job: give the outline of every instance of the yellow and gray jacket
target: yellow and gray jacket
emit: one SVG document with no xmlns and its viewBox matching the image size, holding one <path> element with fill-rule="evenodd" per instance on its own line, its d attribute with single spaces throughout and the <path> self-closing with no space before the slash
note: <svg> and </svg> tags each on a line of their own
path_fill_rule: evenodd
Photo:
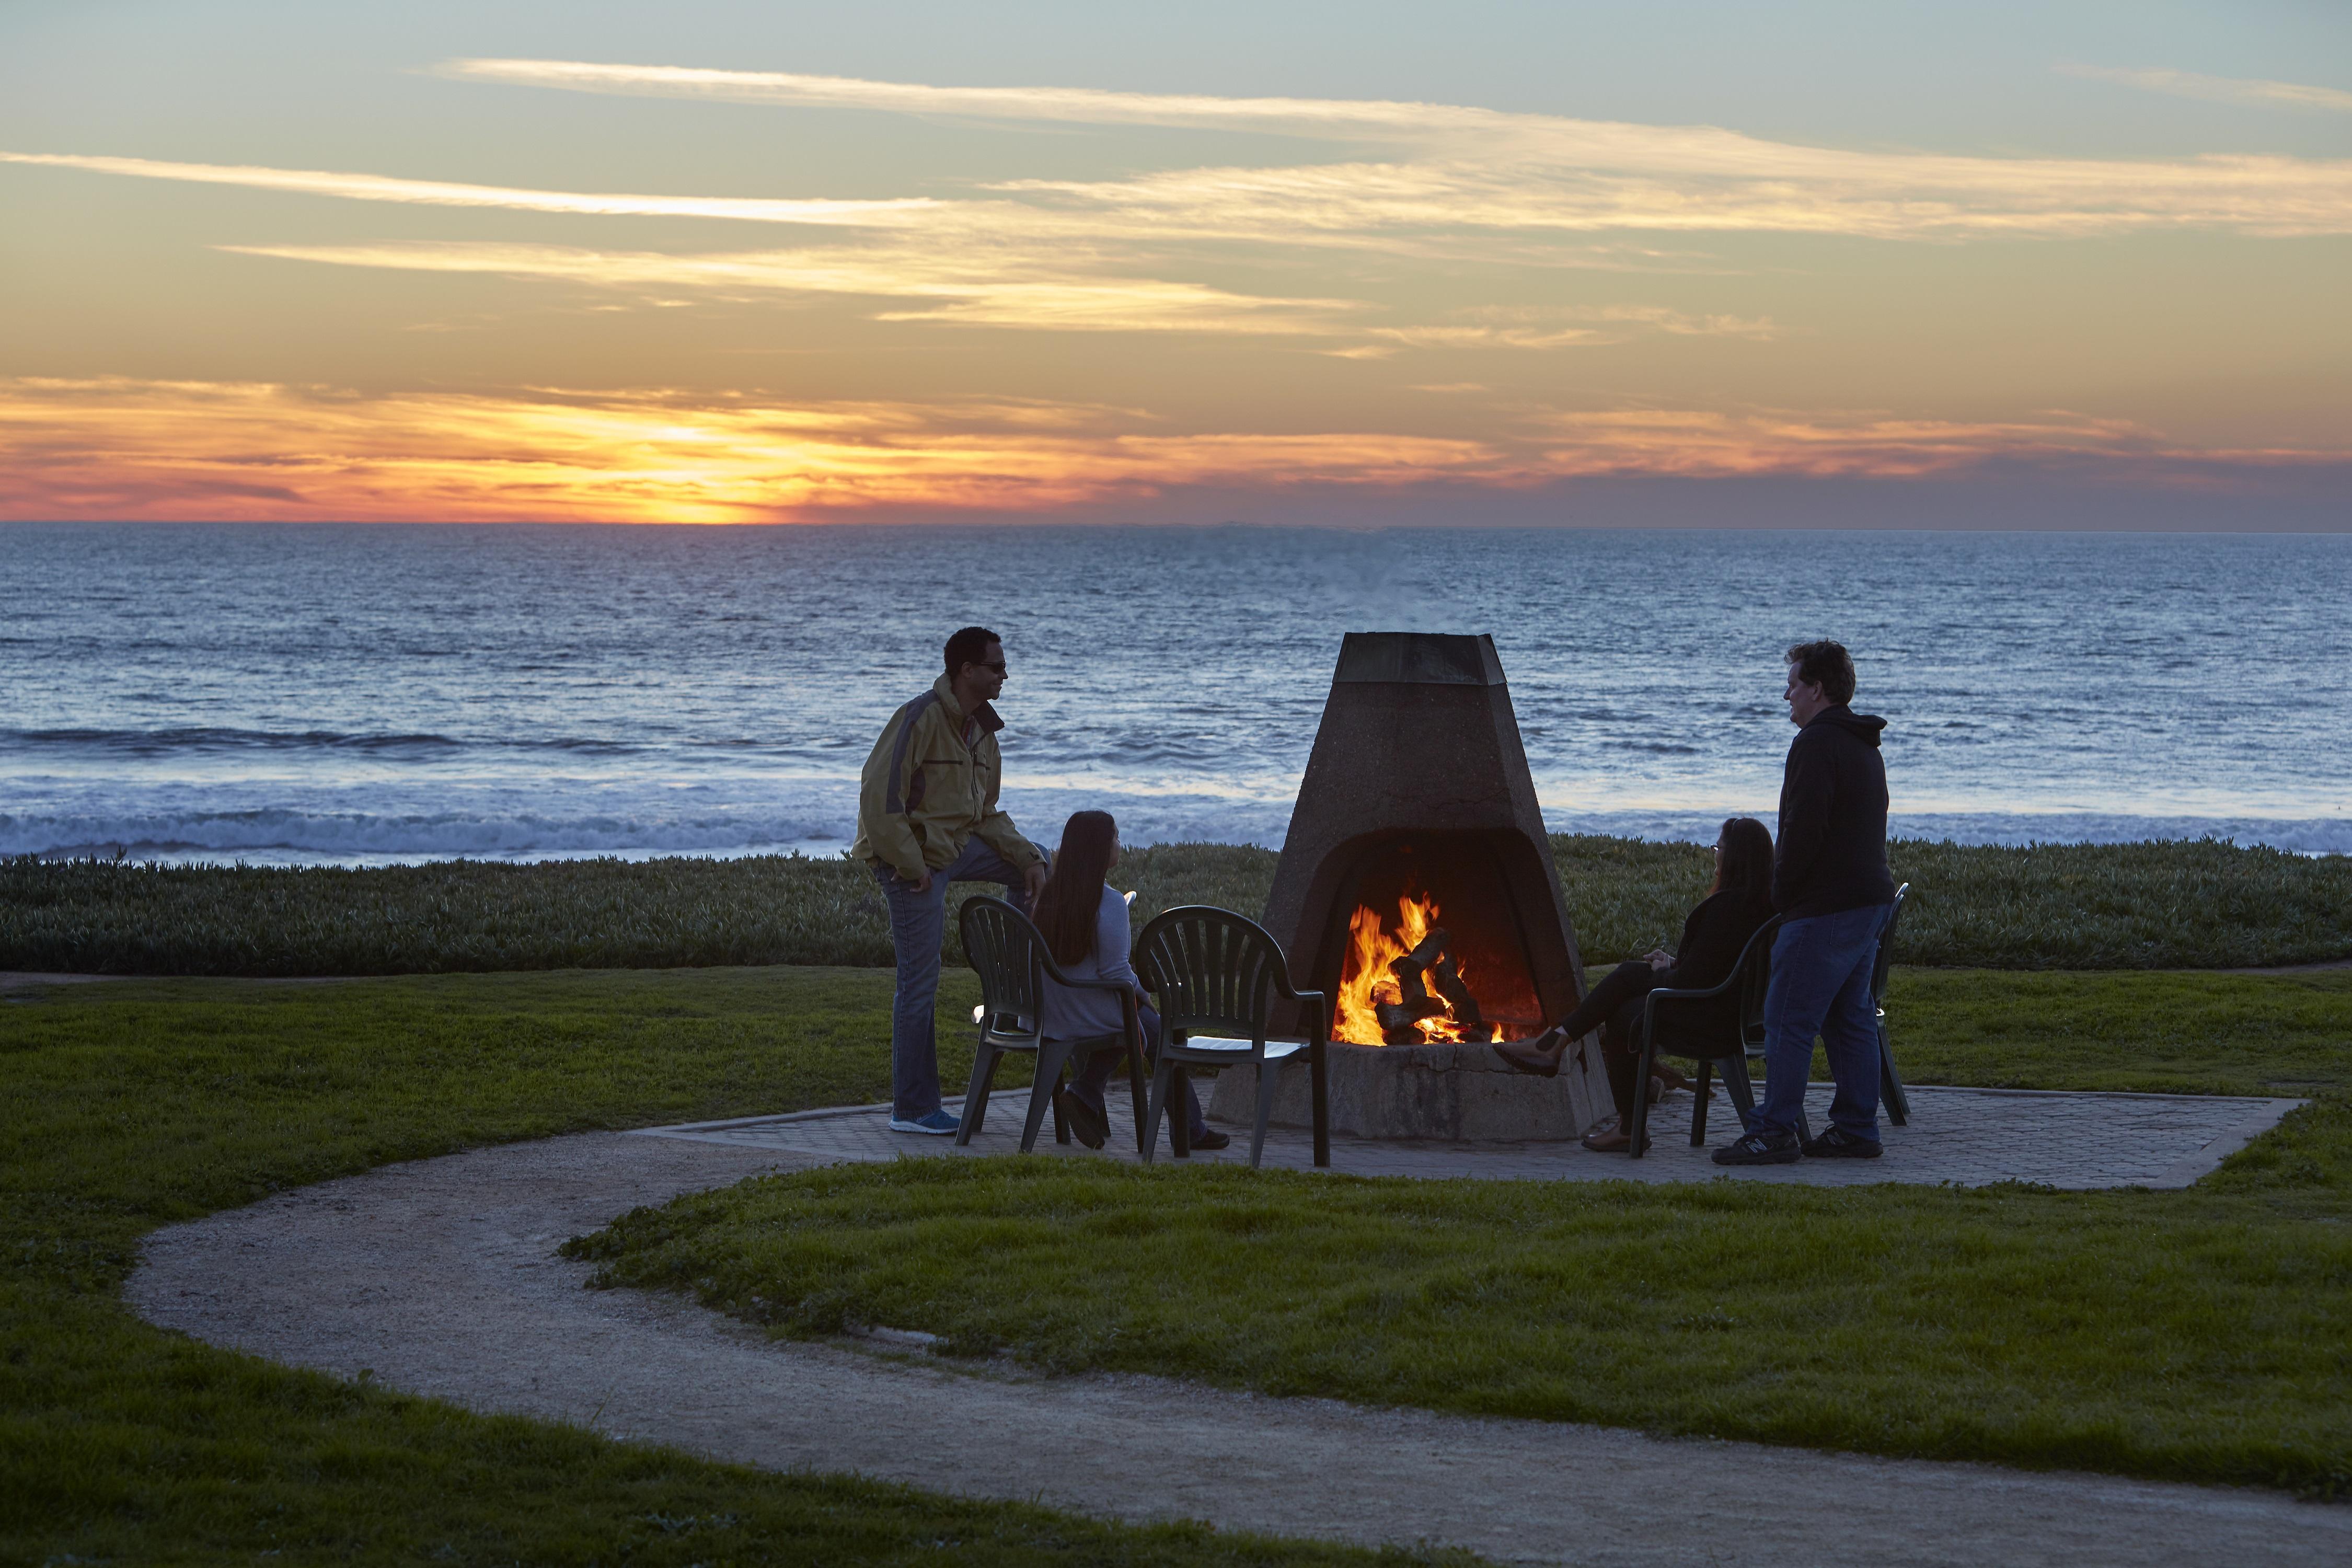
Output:
<svg viewBox="0 0 2352 1568">
<path fill-rule="evenodd" d="M 985 701 L 969 717 L 959 709 L 950 679 L 942 674 L 930 691 L 900 707 L 880 735 L 862 772 L 856 858 L 891 869 L 910 881 L 950 866 L 975 834 L 1010 865 L 1024 868 L 1044 858 L 996 805 L 1001 780 L 1001 757 L 996 736 L 1003 721 Z"/>
</svg>

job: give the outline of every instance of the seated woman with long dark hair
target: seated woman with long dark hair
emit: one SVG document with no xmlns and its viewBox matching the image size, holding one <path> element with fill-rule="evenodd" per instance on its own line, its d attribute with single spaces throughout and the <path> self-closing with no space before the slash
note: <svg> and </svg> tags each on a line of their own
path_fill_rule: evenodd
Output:
<svg viewBox="0 0 2352 1568">
<path fill-rule="evenodd" d="M 1130 962 L 1131 933 L 1127 897 L 1106 884 L 1106 874 L 1118 862 L 1120 849 L 1114 818 L 1107 812 L 1088 810 L 1071 815 L 1032 917 L 1056 964 L 1071 978 L 1122 981 L 1136 993 L 1147 1058 L 1156 1056 L 1160 1025 L 1157 1012 L 1140 1002 L 1144 994 Z M 1062 1040 L 1118 1034 L 1124 1028 L 1119 1000 L 1108 992 L 1064 987 L 1047 978 L 1042 1001 L 1041 1031 L 1048 1038 Z M 1102 1148 L 1108 1135 L 1105 1088 L 1125 1052 L 1106 1050 L 1092 1053 L 1067 1089 L 1056 1095 L 1057 1113 L 1088 1148 Z M 1228 1147 L 1230 1136 L 1207 1128 L 1199 1101 L 1187 1084 L 1187 1127 L 1192 1150 Z"/>
<path fill-rule="evenodd" d="M 1633 1101 L 1638 1070 L 1644 998 L 1653 988 L 1706 989 L 1727 979 L 1750 938 L 1771 916 L 1772 838 L 1768 829 L 1753 817 L 1726 820 L 1715 847 L 1717 872 L 1708 896 L 1688 914 L 1676 953 L 1658 950 L 1619 965 L 1599 983 L 1573 1012 L 1527 1047 L 1497 1046 L 1497 1053 L 1514 1068 L 1539 1076 L 1556 1076 L 1569 1046 L 1598 1026 L 1601 1032 L 1603 1058 L 1616 1106 L 1616 1120 L 1598 1124 L 1582 1139 L 1586 1148 L 1614 1152 L 1629 1149 Z M 1672 1051 L 1675 1039 L 1702 1028 L 1717 1039 L 1736 1026 L 1737 998 L 1727 995 L 1714 1002 L 1661 1011 L 1659 1049 Z"/>
</svg>

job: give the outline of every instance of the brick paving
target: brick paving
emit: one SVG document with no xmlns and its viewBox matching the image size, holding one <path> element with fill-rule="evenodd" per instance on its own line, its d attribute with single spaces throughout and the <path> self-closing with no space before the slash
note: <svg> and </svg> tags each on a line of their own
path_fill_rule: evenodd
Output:
<svg viewBox="0 0 2352 1568">
<path fill-rule="evenodd" d="M 2297 1100 L 1913 1087 L 1909 1126 L 1881 1125 L 1886 1154 L 1877 1161 L 1804 1161 L 1793 1165 L 1737 1168 L 1713 1165 L 1707 1152 L 1738 1134 L 1737 1116 L 1718 1095 L 1709 1116 L 1707 1148 L 1690 1147 L 1691 1096 L 1675 1093 L 1653 1110 L 1651 1152 L 1642 1160 L 1591 1152 L 1573 1142 L 1466 1145 L 1332 1140 L 1332 1170 L 1360 1175 L 1534 1180 L 1758 1181 L 1844 1186 L 1891 1182 L 1972 1186 L 2013 1180 L 2075 1190 L 2120 1187 L 2177 1188 L 2189 1185 L 2303 1101 Z M 834 1162 L 1014 1152 L 1029 1094 L 1025 1089 L 994 1093 L 982 1130 L 963 1150 L 948 1139 L 889 1132 L 887 1106 L 851 1107 L 642 1130 L 639 1136 L 689 1140 Z M 1136 1158 L 1132 1121 L 1121 1096 L 1112 1096 L 1110 1142 L 1100 1152 L 1053 1142 L 1050 1118 L 1036 1147 L 1043 1157 Z M 1293 1169 L 1311 1169 L 1310 1140 L 1303 1130 L 1271 1130 L 1264 1163 Z M 1231 1127 L 1233 1147 L 1192 1157 L 1209 1163 L 1246 1164 L 1247 1133 Z M 1807 1109 L 1816 1129 L 1826 1126 L 1831 1085 L 1812 1085 Z M 1171 1158 L 1163 1130 L 1158 1157 Z"/>
</svg>

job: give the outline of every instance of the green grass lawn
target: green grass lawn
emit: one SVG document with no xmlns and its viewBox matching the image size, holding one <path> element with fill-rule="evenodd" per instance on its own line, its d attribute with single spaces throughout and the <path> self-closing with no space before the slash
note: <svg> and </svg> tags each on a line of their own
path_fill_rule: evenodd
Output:
<svg viewBox="0 0 2352 1568">
<path fill-rule="evenodd" d="M 887 1098 L 887 973 L 795 969 L 436 977 L 333 984 L 197 981 L 56 988 L 36 1001 L 0 1003 L 0 1563 L 915 1563 L 1257 1564 L 1378 1562 L 1380 1554 L 1171 1527 L 1136 1528 L 842 1479 L 761 1474 L 537 1421 L 488 1417 L 219 1351 L 142 1325 L 116 1296 L 145 1230 L 376 1164 L 509 1139 Z M 974 998 L 969 974 L 950 972 L 941 999 L 943 1041 Z"/>
<path fill-rule="evenodd" d="M 2269 975 L 2168 972 L 2080 973 L 1895 968 L 1885 1003 L 1899 1064 L 1907 1080 L 1998 1088 L 2105 1089 L 2150 1092 L 2305 1096 L 2325 1089 L 2352 1091 L 2352 970 Z"/>
<path fill-rule="evenodd" d="M 1046 1365 L 1150 1367 L 1231 1384 L 1853 1447 L 2336 1489 L 2347 1475 L 2347 1179 L 2352 976 L 2035 975 L 1900 971 L 1890 1005 L 1914 1080 L 2247 1089 L 2292 1079 L 2338 1088 L 2194 1193 L 2102 1194 L 1404 1184 L 1070 1161 L 920 1162 L 772 1183 L 634 1217 L 603 1244 L 613 1265 L 656 1280 L 741 1226 L 781 1329 L 807 1333 L 855 1320 L 949 1332 L 963 1349 L 1003 1344 Z M 761 1475 L 525 1420 L 488 1418 L 216 1351 L 139 1324 L 115 1294 L 146 1229 L 373 1165 L 506 1140 L 883 1098 L 887 973 L 783 968 L 431 976 L 315 984 L 179 980 L 58 988 L 0 1006 L 0 1562 L 413 1561 L 1291 1563 L 1362 1555 L 1184 1530 L 1139 1530 L 839 1479 Z M 945 1077 L 961 1079 L 971 977 L 950 971 L 940 1006 Z M 888 1251 L 918 1231 L 971 1272 L 955 1281 L 897 1272 Z"/>
</svg>

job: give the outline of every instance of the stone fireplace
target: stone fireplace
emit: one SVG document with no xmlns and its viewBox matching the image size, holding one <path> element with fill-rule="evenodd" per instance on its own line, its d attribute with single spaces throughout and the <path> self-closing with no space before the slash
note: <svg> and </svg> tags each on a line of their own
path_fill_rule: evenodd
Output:
<svg viewBox="0 0 2352 1568">
<path fill-rule="evenodd" d="M 1528 1038 L 1570 1010 L 1583 993 L 1582 970 L 1501 667 L 1489 636 L 1354 632 L 1346 636 L 1263 920 L 1288 956 L 1294 981 L 1334 1001 L 1329 1123 L 1334 1132 L 1380 1140 L 1525 1141 L 1575 1138 L 1608 1107 L 1596 1050 L 1573 1051 L 1557 1079 L 1515 1074 L 1496 1057 L 1491 1044 Z M 1244 1122 L 1255 1112 L 1248 1073 L 1227 1071 L 1212 1095 L 1210 1115 Z M 1274 1115 L 1278 1125 L 1306 1125 L 1308 1105 L 1304 1066 L 1286 1068 Z"/>
</svg>

